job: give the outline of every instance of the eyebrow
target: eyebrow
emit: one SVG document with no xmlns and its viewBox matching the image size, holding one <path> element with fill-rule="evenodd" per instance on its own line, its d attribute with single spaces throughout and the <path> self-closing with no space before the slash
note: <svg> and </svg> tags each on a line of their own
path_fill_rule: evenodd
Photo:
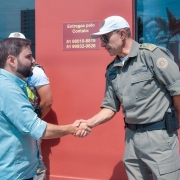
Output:
<svg viewBox="0 0 180 180">
<path fill-rule="evenodd" d="M 32 53 L 29 53 L 24 56 L 28 57 L 26 56 L 32 56 Z"/>
</svg>

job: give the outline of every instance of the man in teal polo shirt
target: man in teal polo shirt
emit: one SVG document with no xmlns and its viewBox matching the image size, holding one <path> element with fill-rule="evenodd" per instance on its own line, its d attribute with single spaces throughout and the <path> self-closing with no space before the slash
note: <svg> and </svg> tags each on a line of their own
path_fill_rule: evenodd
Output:
<svg viewBox="0 0 180 180">
<path fill-rule="evenodd" d="M 86 134 L 90 133 L 90 128 L 88 128 L 86 124 L 84 124 L 78 128 L 75 123 L 61 126 L 50 124 L 38 118 L 31 105 L 27 97 L 26 84 L 23 79 L 29 77 L 32 73 L 32 66 L 35 61 L 32 56 L 32 53 L 30 47 L 31 43 L 29 39 L 13 38 L 6 38 L 0 42 L 0 138 L 0 145 L 1 149 L 0 154 L 0 175 L 1 179 L 6 180 L 32 180 L 36 173 L 37 167 L 39 163 L 38 150 L 36 140 L 41 138 L 46 139 L 56 138 L 75 133 L 80 129 L 86 130 Z"/>
</svg>

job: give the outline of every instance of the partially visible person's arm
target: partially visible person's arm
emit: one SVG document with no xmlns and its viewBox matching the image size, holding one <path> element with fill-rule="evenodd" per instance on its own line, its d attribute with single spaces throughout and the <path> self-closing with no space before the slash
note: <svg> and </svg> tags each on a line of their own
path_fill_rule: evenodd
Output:
<svg viewBox="0 0 180 180">
<path fill-rule="evenodd" d="M 49 84 L 36 88 L 38 94 L 40 98 L 40 105 L 42 116 L 41 114 L 41 119 L 45 117 L 50 110 L 53 102 L 52 94 L 50 86 L 50 84 Z"/>
<path fill-rule="evenodd" d="M 178 114 L 179 124 L 180 122 L 180 95 L 176 95 L 174 96 L 173 97 L 173 104 Z"/>
</svg>

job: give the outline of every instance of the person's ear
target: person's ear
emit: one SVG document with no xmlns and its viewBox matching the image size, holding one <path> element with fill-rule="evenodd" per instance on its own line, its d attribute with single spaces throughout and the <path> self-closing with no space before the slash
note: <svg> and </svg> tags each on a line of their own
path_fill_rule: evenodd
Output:
<svg viewBox="0 0 180 180">
<path fill-rule="evenodd" d="M 7 57 L 7 63 L 12 66 L 14 67 L 16 64 L 16 58 L 14 56 L 10 55 Z"/>
<path fill-rule="evenodd" d="M 123 40 L 125 37 L 125 35 L 126 33 L 124 29 L 121 29 L 119 33 L 120 34 L 120 38 Z"/>
</svg>

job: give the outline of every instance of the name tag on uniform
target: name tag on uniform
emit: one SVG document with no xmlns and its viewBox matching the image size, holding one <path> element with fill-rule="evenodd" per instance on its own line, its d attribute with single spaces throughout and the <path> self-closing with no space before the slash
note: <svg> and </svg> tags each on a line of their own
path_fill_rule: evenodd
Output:
<svg viewBox="0 0 180 180">
<path fill-rule="evenodd" d="M 142 72 L 146 72 L 147 71 L 147 67 L 145 66 L 144 66 L 140 68 L 131 72 L 132 75 Z"/>
</svg>

